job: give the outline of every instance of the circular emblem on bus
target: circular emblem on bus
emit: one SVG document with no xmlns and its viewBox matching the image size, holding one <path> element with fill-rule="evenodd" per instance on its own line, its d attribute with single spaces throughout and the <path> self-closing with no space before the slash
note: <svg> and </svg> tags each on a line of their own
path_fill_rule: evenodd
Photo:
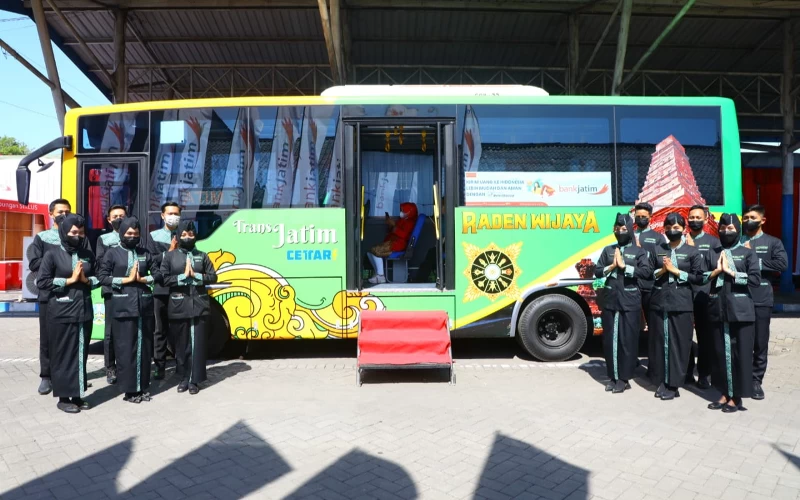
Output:
<svg viewBox="0 0 800 500">
<path fill-rule="evenodd" d="M 520 293 L 516 280 L 522 272 L 516 263 L 523 243 L 516 243 L 502 249 L 492 242 L 488 247 L 482 248 L 464 242 L 463 245 L 468 264 L 463 274 L 470 280 L 464 295 L 464 302 L 469 302 L 482 296 L 494 301 L 502 297 L 517 298 Z"/>
</svg>

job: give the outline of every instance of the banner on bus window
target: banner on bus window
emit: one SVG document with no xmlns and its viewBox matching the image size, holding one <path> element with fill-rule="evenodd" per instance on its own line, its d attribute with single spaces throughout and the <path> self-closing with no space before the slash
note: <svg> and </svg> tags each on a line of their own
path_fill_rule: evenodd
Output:
<svg viewBox="0 0 800 500">
<path fill-rule="evenodd" d="M 611 172 L 465 172 L 465 205 L 471 206 L 612 206 L 611 185 Z"/>
</svg>

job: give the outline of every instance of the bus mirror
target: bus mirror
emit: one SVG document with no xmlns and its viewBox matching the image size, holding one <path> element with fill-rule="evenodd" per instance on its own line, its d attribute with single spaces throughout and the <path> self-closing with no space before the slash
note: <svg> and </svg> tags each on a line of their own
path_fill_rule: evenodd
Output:
<svg viewBox="0 0 800 500">
<path fill-rule="evenodd" d="M 19 166 L 16 172 L 17 195 L 18 201 L 21 205 L 27 205 L 29 200 L 29 196 L 31 177 L 31 172 L 27 166 L 23 167 Z"/>
<path fill-rule="evenodd" d="M 72 136 L 62 136 L 52 141 L 27 155 L 21 160 L 16 172 L 17 194 L 19 203 L 23 205 L 27 205 L 29 200 L 31 177 L 31 173 L 29 166 L 34 160 L 38 160 L 39 169 L 38 172 L 43 172 L 52 166 L 54 162 L 43 162 L 40 158 L 45 155 L 58 149 L 72 149 Z"/>
</svg>

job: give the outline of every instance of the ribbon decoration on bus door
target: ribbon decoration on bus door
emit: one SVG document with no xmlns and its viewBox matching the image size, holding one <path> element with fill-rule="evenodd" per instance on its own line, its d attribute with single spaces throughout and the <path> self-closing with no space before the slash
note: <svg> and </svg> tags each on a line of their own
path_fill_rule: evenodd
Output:
<svg viewBox="0 0 800 500">
<path fill-rule="evenodd" d="M 472 171 L 477 171 L 479 166 L 482 150 L 481 139 L 478 121 L 472 106 L 466 106 L 462 147 L 463 171 L 467 172 Z"/>
<path fill-rule="evenodd" d="M 280 108 L 277 116 L 268 171 L 264 206 L 272 208 L 290 208 L 293 191 L 294 171 L 296 163 L 295 150 L 295 142 L 299 137 L 297 108 L 285 106 Z"/>
<path fill-rule="evenodd" d="M 88 208 L 88 216 L 90 227 L 97 229 L 104 227 L 107 211 L 112 205 L 121 205 L 127 208 L 130 204 L 129 187 L 126 189 L 129 173 L 125 165 L 121 163 L 99 168 L 99 185 L 89 187 L 90 193 L 95 192 L 87 197 L 90 201 Z M 100 153 L 121 153 L 129 151 L 135 132 L 135 119 L 133 113 L 114 113 L 109 116 L 109 120 L 102 138 L 100 149 Z"/>
<path fill-rule="evenodd" d="M 300 144 L 300 151 L 295 174 L 291 207 L 315 207 L 319 206 L 318 187 L 318 180 L 319 174 L 318 163 L 322 154 L 322 150 L 329 123 L 335 111 L 335 107 L 331 106 L 322 107 L 305 107 Z"/>
</svg>

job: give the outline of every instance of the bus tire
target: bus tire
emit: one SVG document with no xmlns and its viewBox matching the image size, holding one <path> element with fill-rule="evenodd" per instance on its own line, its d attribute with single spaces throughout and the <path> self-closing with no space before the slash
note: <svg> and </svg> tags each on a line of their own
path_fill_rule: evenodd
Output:
<svg viewBox="0 0 800 500">
<path fill-rule="evenodd" d="M 566 296 L 558 294 L 549 294 L 537 298 L 528 303 L 523 309 L 517 327 L 517 338 L 527 352 L 538 360 L 550 362 L 567 360 L 574 356 L 584 344 L 587 334 L 587 321 L 585 313 L 578 303 Z"/>
<path fill-rule="evenodd" d="M 207 343 L 207 360 L 215 359 L 223 353 L 226 345 L 231 338 L 229 322 L 222 307 L 213 297 L 210 301 L 209 324 Z"/>
</svg>

